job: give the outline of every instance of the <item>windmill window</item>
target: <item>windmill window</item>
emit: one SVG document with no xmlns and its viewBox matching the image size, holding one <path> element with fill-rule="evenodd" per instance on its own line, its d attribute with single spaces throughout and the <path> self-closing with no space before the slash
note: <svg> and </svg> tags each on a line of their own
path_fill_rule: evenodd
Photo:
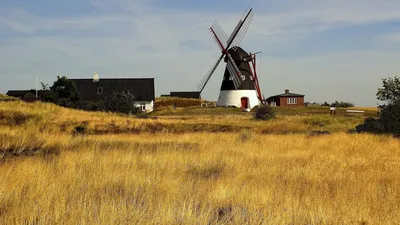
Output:
<svg viewBox="0 0 400 225">
<path fill-rule="evenodd" d="M 97 90 L 97 94 L 101 95 L 102 93 L 103 95 L 103 87 L 98 87 Z"/>
<path fill-rule="evenodd" d="M 297 104 L 297 98 L 288 98 L 287 100 L 287 104 Z"/>
</svg>

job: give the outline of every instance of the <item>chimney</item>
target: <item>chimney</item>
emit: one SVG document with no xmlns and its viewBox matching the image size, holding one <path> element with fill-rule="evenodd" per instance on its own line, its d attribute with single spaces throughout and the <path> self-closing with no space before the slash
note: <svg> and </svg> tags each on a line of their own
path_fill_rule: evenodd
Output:
<svg viewBox="0 0 400 225">
<path fill-rule="evenodd" d="M 97 72 L 94 72 L 93 77 L 93 82 L 99 82 L 99 76 Z"/>
<path fill-rule="evenodd" d="M 289 93 L 289 89 L 285 89 L 285 94 L 288 94 Z"/>
</svg>

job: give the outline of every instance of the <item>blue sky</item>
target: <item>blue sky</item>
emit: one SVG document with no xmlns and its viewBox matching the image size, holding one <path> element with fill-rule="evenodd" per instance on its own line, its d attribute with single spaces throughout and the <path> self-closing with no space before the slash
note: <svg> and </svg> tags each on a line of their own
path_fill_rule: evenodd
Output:
<svg viewBox="0 0 400 225">
<path fill-rule="evenodd" d="M 0 92 L 5 92 L 9 89 L 27 89 L 35 87 L 35 77 L 38 73 L 42 82 L 51 84 L 58 74 L 74 78 L 90 78 L 95 71 L 102 77 L 156 77 L 156 95 L 165 94 L 171 91 L 193 90 L 219 55 L 219 51 L 207 29 L 216 19 L 227 33 L 231 32 L 239 19 L 248 7 L 253 7 L 255 14 L 249 30 L 242 43 L 242 47 L 249 51 L 262 51 L 258 69 L 262 90 L 265 96 L 277 94 L 288 88 L 293 92 L 306 94 L 306 101 L 350 101 L 358 105 L 373 106 L 377 103 L 375 95 L 382 78 L 400 76 L 400 0 L 338 0 L 334 1 L 306 0 L 289 1 L 285 0 L 214 1 L 154 0 L 74 0 L 66 1 L 44 0 L 0 0 Z M 224 67 L 221 65 L 202 94 L 203 98 L 214 100 L 218 97 Z"/>
</svg>

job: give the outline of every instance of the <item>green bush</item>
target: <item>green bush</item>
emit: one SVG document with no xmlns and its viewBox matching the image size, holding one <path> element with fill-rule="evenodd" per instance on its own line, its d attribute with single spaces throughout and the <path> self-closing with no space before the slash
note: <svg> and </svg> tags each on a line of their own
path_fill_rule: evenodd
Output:
<svg viewBox="0 0 400 225">
<path fill-rule="evenodd" d="M 380 119 L 372 118 L 368 118 L 366 119 L 365 119 L 364 123 L 357 126 L 356 127 L 354 131 L 360 133 L 366 132 L 371 133 L 380 134 L 384 132 Z"/>
<path fill-rule="evenodd" d="M 135 107 L 134 102 L 135 98 L 131 93 L 127 92 L 114 92 L 112 95 L 107 97 L 104 103 L 105 103 L 105 110 L 108 111 L 113 112 L 117 112 L 129 114 L 137 114 L 141 112 L 140 108 Z"/>
<path fill-rule="evenodd" d="M 397 100 L 392 103 L 382 107 L 382 110 L 379 118 L 377 119 L 373 118 L 369 118 L 365 119 L 364 123 L 359 125 L 355 128 L 355 132 L 365 132 L 377 134 L 387 133 L 388 134 L 392 134 L 397 136 L 400 135 L 400 100 Z"/>
<path fill-rule="evenodd" d="M 381 112 L 380 117 L 380 124 L 382 125 L 383 129 L 386 133 L 392 133 L 390 134 L 400 135 L 400 99 L 396 100 L 391 104 L 384 106 Z"/>
<path fill-rule="evenodd" d="M 104 101 L 99 101 L 95 102 L 89 101 L 80 101 L 75 103 L 74 108 L 83 110 L 88 111 L 104 111 L 105 109 Z"/>
<path fill-rule="evenodd" d="M 275 118 L 276 114 L 274 109 L 270 106 L 268 105 L 265 105 L 255 108 L 254 119 L 259 120 L 269 120 Z"/>
</svg>

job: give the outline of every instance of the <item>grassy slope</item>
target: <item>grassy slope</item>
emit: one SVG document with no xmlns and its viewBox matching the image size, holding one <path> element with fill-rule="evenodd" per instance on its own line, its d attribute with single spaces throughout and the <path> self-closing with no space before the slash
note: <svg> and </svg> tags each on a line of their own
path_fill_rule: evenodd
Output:
<svg viewBox="0 0 400 225">
<path fill-rule="evenodd" d="M 93 134 L 116 133 L 127 133 L 131 134 L 146 133 L 160 133 L 215 132 L 236 132 L 245 129 L 250 129 L 258 133 L 271 134 L 304 133 L 308 133 L 314 130 L 327 130 L 332 132 L 345 131 L 362 122 L 364 117 L 360 116 L 348 116 L 344 115 L 330 116 L 329 114 L 313 113 L 301 113 L 295 114 L 288 109 L 286 112 L 278 112 L 278 118 L 274 120 L 266 122 L 254 121 L 251 114 L 242 112 L 238 109 L 210 108 L 191 107 L 187 108 L 178 108 L 171 113 L 163 113 L 163 109 L 150 115 L 157 115 L 157 118 L 149 119 L 139 119 L 129 116 L 120 116 L 116 114 L 104 113 L 90 113 L 82 111 L 66 109 L 51 104 L 39 103 L 10 102 L 4 103 L 0 103 L 0 116 L 4 117 L 2 124 L 8 125 L 17 123 L 21 123 L 20 129 L 25 130 L 32 130 L 32 124 L 42 132 L 52 133 L 59 132 L 71 133 L 75 126 L 83 124 L 87 127 L 88 133 Z M 25 121 L 15 121 L 17 120 L 27 120 Z"/>
<path fill-rule="evenodd" d="M 38 155 L 0 161 L 0 224 L 31 223 L 47 224 L 63 222 L 67 224 L 139 224 L 207 224 L 257 224 L 261 223 L 270 224 L 353 224 L 364 223 L 369 224 L 396 223 L 400 218 L 400 156 L 400 141 L 387 136 L 351 135 L 342 132 L 363 119 L 359 117 L 317 115 L 281 115 L 273 122 L 253 122 L 250 115 L 238 112 L 233 115 L 222 110 L 216 115 L 202 113 L 195 115 L 172 115 L 146 120 L 104 113 L 91 113 L 61 108 L 50 104 L 14 102 L 0 103 L 0 152 L 33 152 Z M 78 124 L 86 124 L 92 134 L 83 138 L 71 136 L 72 128 Z M 338 132 L 332 135 L 319 137 L 310 137 L 305 134 L 316 129 L 327 129 Z M 236 128 L 227 133 L 211 133 L 202 131 L 219 130 L 228 125 Z M 110 132 L 107 134 L 96 134 L 95 130 Z"/>
<path fill-rule="evenodd" d="M 8 96 L 4 94 L 0 94 L 0 100 L 3 99 L 16 99 L 16 98 L 9 96 Z"/>
</svg>

